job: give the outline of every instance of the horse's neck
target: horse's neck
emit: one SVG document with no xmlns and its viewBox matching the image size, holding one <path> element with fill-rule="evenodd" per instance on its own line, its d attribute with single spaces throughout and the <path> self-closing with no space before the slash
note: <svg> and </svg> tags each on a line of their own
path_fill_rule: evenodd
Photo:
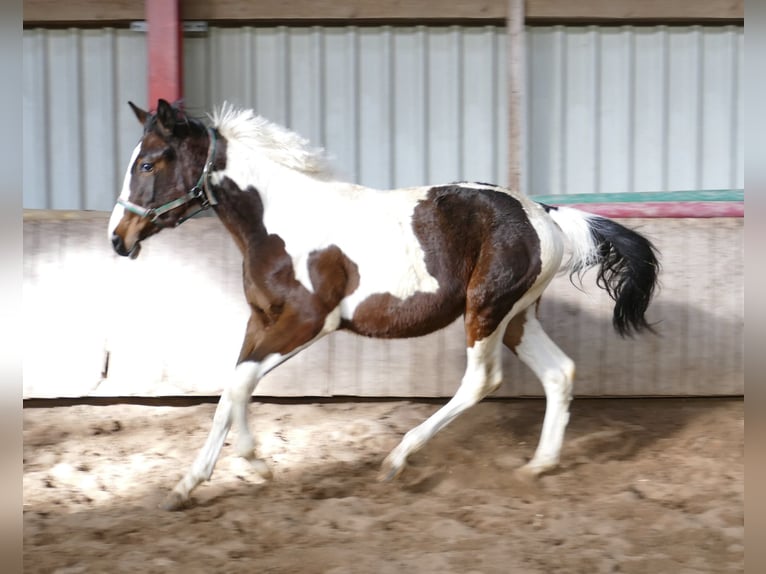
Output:
<svg viewBox="0 0 766 574">
<path fill-rule="evenodd" d="M 217 190 L 219 204 L 215 211 L 243 253 L 257 250 L 268 235 L 295 236 L 297 230 L 303 230 L 302 235 L 311 236 L 309 229 L 321 227 L 321 221 L 329 215 L 339 196 L 338 186 L 346 185 L 316 179 L 287 169 L 285 173 L 271 172 L 265 177 L 255 179 L 246 187 L 242 181 L 238 184 L 232 181 L 222 183 Z"/>
</svg>

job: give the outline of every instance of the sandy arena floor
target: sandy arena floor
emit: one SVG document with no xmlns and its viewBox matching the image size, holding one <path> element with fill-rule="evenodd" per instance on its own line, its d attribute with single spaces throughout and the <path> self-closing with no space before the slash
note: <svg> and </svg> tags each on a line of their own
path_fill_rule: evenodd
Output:
<svg viewBox="0 0 766 574">
<path fill-rule="evenodd" d="M 179 407 L 127 405 L 27 408 L 24 412 L 24 572 L 34 573 L 369 573 L 416 574 L 537 573 L 723 573 L 744 571 L 744 411 L 741 399 L 575 400 L 564 446 L 562 468 L 531 485 L 516 480 L 511 472 L 533 454 L 542 422 L 543 401 L 485 401 L 454 422 L 411 459 L 407 470 L 393 483 L 380 483 L 375 479 L 380 462 L 406 431 L 439 407 L 437 403 L 401 401 L 305 404 L 253 403 L 250 413 L 251 425 L 275 479 L 262 483 L 227 446 L 211 480 L 195 491 L 196 506 L 183 512 L 163 512 L 155 507 L 191 463 L 210 426 L 214 404 Z"/>
</svg>

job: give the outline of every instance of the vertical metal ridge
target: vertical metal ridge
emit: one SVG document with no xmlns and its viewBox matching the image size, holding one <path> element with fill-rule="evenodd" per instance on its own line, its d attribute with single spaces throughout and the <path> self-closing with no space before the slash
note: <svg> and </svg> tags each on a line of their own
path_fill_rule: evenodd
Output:
<svg viewBox="0 0 766 574">
<path fill-rule="evenodd" d="M 460 112 L 465 109 L 464 88 L 465 75 L 464 72 L 464 58 L 465 58 L 463 37 L 459 26 L 451 26 L 451 32 L 455 39 L 455 50 L 454 54 L 456 61 L 456 72 L 457 78 L 456 83 L 457 95 L 456 93 L 458 114 L 457 123 L 457 136 L 456 140 L 458 168 L 459 179 L 465 179 L 465 164 L 463 140 L 465 132 L 465 114 Z"/>
<path fill-rule="evenodd" d="M 559 64 L 561 68 L 560 75 L 560 126 L 559 145 L 560 149 L 559 166 L 559 170 L 560 174 L 558 183 L 559 187 L 557 193 L 567 193 L 568 184 L 567 177 L 567 146 L 566 142 L 568 129 L 567 122 L 568 76 L 568 61 L 567 38 L 564 27 L 559 25 L 555 27 L 559 51 Z"/>
<path fill-rule="evenodd" d="M 115 114 L 112 115 L 113 129 L 114 134 L 118 133 L 117 112 L 120 103 L 117 99 L 118 90 L 117 69 L 118 50 L 116 34 L 113 28 L 109 28 L 110 62 L 110 79 L 112 96 L 114 99 L 112 103 Z M 121 162 L 126 161 L 121 156 L 116 135 L 113 139 L 113 181 L 115 182 L 112 198 L 115 202 L 120 193 L 119 184 L 121 176 Z"/>
<path fill-rule="evenodd" d="M 361 110 L 360 94 L 361 88 L 360 75 L 360 64 L 359 51 L 360 45 L 359 30 L 357 26 L 352 26 L 350 30 L 352 48 L 351 52 L 352 62 L 352 70 L 353 76 L 352 83 L 354 87 L 353 96 L 354 134 L 353 138 L 354 142 L 354 178 L 357 183 L 361 183 L 361 160 L 360 137 L 360 132 L 359 128 L 361 116 Z"/>
<path fill-rule="evenodd" d="M 292 102 L 291 63 L 291 48 L 289 30 L 284 26 L 278 26 L 278 38 L 283 48 L 284 66 L 285 112 L 285 122 L 288 127 L 293 128 L 293 107 Z"/>
<path fill-rule="evenodd" d="M 44 125 L 49 127 L 51 119 L 51 87 L 50 70 L 51 66 L 50 59 L 50 39 L 48 33 L 41 30 L 43 41 L 43 82 L 42 91 L 44 95 Z M 46 138 L 44 146 L 44 151 L 45 155 L 44 162 L 45 175 L 44 179 L 45 183 L 45 200 L 46 208 L 51 209 L 53 206 L 53 201 L 52 176 L 51 172 L 52 144 L 51 138 Z"/>
<path fill-rule="evenodd" d="M 85 176 L 85 170 L 86 166 L 84 154 L 85 126 L 85 96 L 84 75 L 83 71 L 84 65 L 84 53 L 82 43 L 82 33 L 79 29 L 73 32 L 73 43 L 75 44 L 76 80 L 75 84 L 77 92 L 76 96 L 77 106 L 77 132 L 76 136 L 77 140 L 76 150 L 78 155 L 77 159 L 78 169 L 78 185 L 79 189 L 76 191 L 79 201 L 78 209 L 82 210 L 86 208 L 87 202 L 87 182 Z"/>
<path fill-rule="evenodd" d="M 250 26 L 244 26 L 239 31 L 242 37 L 244 46 L 243 53 L 243 57 L 244 63 L 242 72 L 245 76 L 245 98 L 248 105 L 257 110 L 257 102 L 256 98 L 257 90 L 255 87 L 255 77 L 256 79 L 255 68 L 256 58 L 254 57 L 253 42 L 253 35 L 254 29 Z"/>
<path fill-rule="evenodd" d="M 533 53 L 535 33 L 533 28 L 529 28 L 525 34 L 526 41 L 525 60 L 526 58 L 524 78 L 527 86 L 527 97 L 524 104 L 524 113 L 527 120 L 526 124 L 527 128 L 524 137 L 524 146 L 527 151 L 525 154 L 524 167 L 526 178 L 527 194 L 534 194 L 536 181 L 535 174 L 535 170 L 533 166 L 533 152 L 532 148 L 533 142 L 532 134 L 535 127 L 532 102 L 535 102 L 535 83 L 533 79 L 534 70 Z"/>
<path fill-rule="evenodd" d="M 325 37 L 319 25 L 312 28 L 312 34 L 315 45 L 315 64 L 318 71 L 318 84 L 316 109 L 318 116 L 319 143 L 323 149 L 327 147 L 326 104 L 326 51 L 324 38 Z"/>
<path fill-rule="evenodd" d="M 396 148 L 394 135 L 396 131 L 395 120 L 396 105 L 395 90 L 395 56 L 393 46 L 393 35 L 391 26 L 384 26 L 382 31 L 383 35 L 383 48 L 384 68 L 386 77 L 385 88 L 385 99 L 387 104 L 386 111 L 388 116 L 387 121 L 388 126 L 387 143 L 388 162 L 389 168 L 387 171 L 387 187 L 391 188 L 395 186 L 396 176 Z"/>
<path fill-rule="evenodd" d="M 668 30 L 666 26 L 660 26 L 660 35 L 662 43 L 662 57 L 663 67 L 661 79 L 662 85 L 662 139 L 661 143 L 662 151 L 660 155 L 662 164 L 661 167 L 661 173 L 662 189 L 667 189 L 669 182 L 669 124 L 670 114 L 669 110 L 670 100 L 670 56 Z"/>
<path fill-rule="evenodd" d="M 729 187 L 733 189 L 738 186 L 737 176 L 739 163 L 745 159 L 739 156 L 739 147 L 738 143 L 742 126 L 739 125 L 739 97 L 741 73 L 739 62 L 739 47 L 738 36 L 734 33 L 732 28 L 729 28 L 729 34 L 731 49 L 731 62 L 732 76 L 730 96 L 731 97 L 730 120 L 731 129 L 730 132 L 730 148 L 732 151 L 730 157 L 730 164 Z"/>
<path fill-rule="evenodd" d="M 222 104 L 222 100 L 219 91 L 221 83 L 220 72 L 220 67 L 212 65 L 221 59 L 219 56 L 220 52 L 219 46 L 220 38 L 220 28 L 215 27 L 210 30 L 209 41 L 209 57 L 210 69 L 209 67 L 210 80 L 207 84 L 209 85 L 209 95 L 211 102 L 215 102 L 216 107 Z"/>
<path fill-rule="evenodd" d="M 423 68 L 422 80 L 423 98 L 422 128 L 423 130 L 423 161 L 422 176 L 426 184 L 429 179 L 431 170 L 430 147 L 430 126 L 429 103 L 431 94 L 429 76 L 428 72 L 429 68 L 430 57 L 428 37 L 425 26 L 421 25 L 417 27 L 418 40 L 422 50 Z"/>
<path fill-rule="evenodd" d="M 626 27 L 628 35 L 628 93 L 629 97 L 628 110 L 628 155 L 629 159 L 626 173 L 627 181 L 626 188 L 628 192 L 632 192 L 636 191 L 635 175 L 636 171 L 635 164 L 637 160 L 636 155 L 636 116 L 637 112 L 636 101 L 636 46 L 635 31 L 632 26 Z"/>
<path fill-rule="evenodd" d="M 602 87 L 601 82 L 603 70 L 602 69 L 603 62 L 601 52 L 602 45 L 601 40 L 601 36 L 597 31 L 597 26 L 589 26 L 589 34 L 593 39 L 593 63 L 594 73 L 593 77 L 594 91 L 594 109 L 595 113 L 593 151 L 593 163 L 591 167 L 593 171 L 594 185 L 594 192 L 599 193 L 601 189 L 602 170 L 598 169 L 601 163 L 601 151 L 602 109 Z"/>
<path fill-rule="evenodd" d="M 497 88 L 499 73 L 499 59 L 497 53 L 497 39 L 496 28 L 492 26 L 484 26 L 485 33 L 489 38 L 490 52 L 489 56 L 491 60 L 490 69 L 490 74 L 491 110 L 497 110 L 498 99 Z M 493 151 L 490 166 L 490 171 L 494 180 L 499 170 L 499 163 L 497 153 L 493 150 L 497 150 L 499 146 L 500 133 L 499 122 L 496 121 L 491 123 L 492 127 L 491 139 Z M 527 173 L 527 166 L 522 163 L 523 167 L 522 172 Z M 525 185 L 522 183 L 522 190 L 526 191 Z M 526 113 L 522 109 L 522 116 L 525 117 Z M 527 148 L 524 144 L 523 148 Z"/>
<path fill-rule="evenodd" d="M 693 32 L 696 37 L 697 75 L 695 92 L 697 109 L 696 112 L 696 125 L 697 127 L 695 157 L 695 189 L 703 189 L 703 162 L 704 140 L 706 135 L 705 124 L 705 98 L 704 93 L 705 65 L 704 35 L 700 26 L 693 26 Z"/>
</svg>

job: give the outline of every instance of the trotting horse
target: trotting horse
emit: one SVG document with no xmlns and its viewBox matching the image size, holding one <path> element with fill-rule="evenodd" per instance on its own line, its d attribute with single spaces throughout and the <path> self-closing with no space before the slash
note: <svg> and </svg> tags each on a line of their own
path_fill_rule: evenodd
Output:
<svg viewBox="0 0 766 574">
<path fill-rule="evenodd" d="M 212 127 L 187 115 L 180 107 L 160 99 L 155 113 L 130 105 L 144 130 L 130 160 L 123 187 L 109 223 L 109 237 L 118 255 L 137 257 L 143 240 L 208 208 L 215 212 L 242 252 L 244 290 L 251 312 L 237 364 L 220 397 L 209 436 L 191 467 L 163 503 L 165 509 L 185 508 L 195 487 L 210 478 L 231 425 L 237 429 L 236 451 L 265 476 L 270 471 L 255 454 L 255 444 L 247 422 L 247 405 L 258 381 L 269 371 L 329 333 L 341 329 L 377 339 L 420 336 L 442 328 L 464 314 L 467 366 L 457 393 L 423 423 L 410 430 L 382 463 L 381 478 L 390 479 L 402 471 L 409 455 L 424 446 L 435 433 L 501 385 L 501 350 L 504 343 L 541 379 L 547 400 L 540 441 L 532 459 L 519 471 L 531 477 L 557 466 L 568 416 L 575 364 L 547 337 L 536 316 L 537 305 L 546 286 L 561 268 L 575 275 L 598 265 L 597 283 L 614 299 L 613 326 L 622 336 L 651 328 L 644 317 L 657 281 L 658 265 L 654 247 L 646 238 L 613 221 L 573 209 L 540 204 L 515 191 L 483 183 L 461 183 L 380 191 L 335 179 L 321 150 L 313 149 L 305 139 L 246 110 L 225 105 L 211 116 Z"/>
</svg>

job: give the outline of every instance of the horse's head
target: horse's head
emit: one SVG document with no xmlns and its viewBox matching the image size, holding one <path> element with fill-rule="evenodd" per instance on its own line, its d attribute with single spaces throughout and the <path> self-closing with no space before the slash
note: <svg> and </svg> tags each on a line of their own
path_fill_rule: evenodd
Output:
<svg viewBox="0 0 766 574">
<path fill-rule="evenodd" d="M 140 248 L 140 242 L 167 227 L 174 227 L 213 203 L 207 188 L 207 175 L 215 149 L 215 134 L 198 121 L 187 116 L 180 108 L 160 99 L 155 113 L 147 112 L 130 103 L 132 109 L 144 129 L 142 138 L 134 151 L 124 178 L 122 190 L 109 222 L 109 236 L 118 255 L 136 257 Z"/>
</svg>

